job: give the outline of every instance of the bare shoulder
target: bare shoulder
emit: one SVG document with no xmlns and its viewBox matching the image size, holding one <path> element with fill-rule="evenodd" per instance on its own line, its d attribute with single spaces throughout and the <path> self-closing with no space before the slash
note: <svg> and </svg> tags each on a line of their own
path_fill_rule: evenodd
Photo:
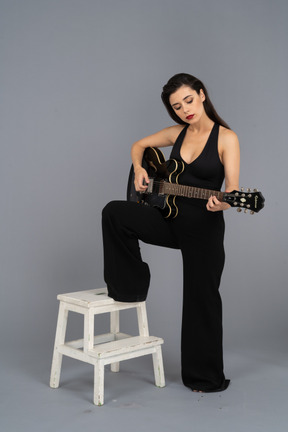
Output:
<svg viewBox="0 0 288 432">
<path fill-rule="evenodd" d="M 239 146 L 239 142 L 237 134 L 233 131 L 222 126 L 220 126 L 219 131 L 219 144 L 222 148 L 223 149 L 227 147 L 228 146 Z"/>
<path fill-rule="evenodd" d="M 139 146 L 143 148 L 150 147 L 148 146 L 156 147 L 160 147 L 173 146 L 177 138 L 181 131 L 185 126 L 179 125 L 175 125 L 163 129 L 151 135 L 145 137 L 134 143 L 133 146 Z"/>
<path fill-rule="evenodd" d="M 224 127 L 220 126 L 219 131 L 218 149 L 221 162 L 223 163 L 226 170 L 228 165 L 233 167 L 233 172 L 239 172 L 240 155 L 240 151 L 238 138 L 236 133 L 233 131 Z"/>
<path fill-rule="evenodd" d="M 161 130 L 160 133 L 166 136 L 167 140 L 168 139 L 172 145 L 174 144 L 178 136 L 181 132 L 184 129 L 185 125 L 174 125 L 172 126 L 171 126 Z"/>
</svg>

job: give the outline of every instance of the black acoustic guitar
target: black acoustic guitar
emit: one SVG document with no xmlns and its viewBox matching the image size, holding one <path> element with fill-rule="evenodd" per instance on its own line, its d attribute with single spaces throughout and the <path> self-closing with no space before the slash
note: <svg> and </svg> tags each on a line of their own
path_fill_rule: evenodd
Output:
<svg viewBox="0 0 288 432">
<path fill-rule="evenodd" d="M 245 193 L 241 188 L 241 191 L 225 192 L 211 190 L 179 184 L 178 181 L 181 174 L 184 170 L 185 166 L 183 162 L 173 159 L 166 161 L 164 155 L 158 148 L 148 147 L 144 153 L 142 166 L 148 171 L 149 180 L 148 187 L 144 193 L 137 193 L 134 186 L 134 175 L 133 166 L 131 167 L 128 184 L 127 197 L 128 201 L 135 201 L 159 208 L 165 218 L 175 218 L 179 212 L 176 203 L 176 196 L 208 200 L 211 195 L 215 196 L 219 201 L 228 203 L 233 207 L 237 207 L 240 213 L 243 207 L 245 214 L 249 210 L 251 214 L 259 212 L 264 206 L 264 198 L 261 192 L 255 189 L 252 192 L 249 188 Z"/>
</svg>

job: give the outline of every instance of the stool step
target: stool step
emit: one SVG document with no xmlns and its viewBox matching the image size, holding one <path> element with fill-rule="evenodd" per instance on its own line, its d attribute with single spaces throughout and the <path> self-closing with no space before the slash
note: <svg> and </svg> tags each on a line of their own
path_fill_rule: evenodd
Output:
<svg viewBox="0 0 288 432">
<path fill-rule="evenodd" d="M 145 336 L 138 336 L 134 337 L 129 337 L 125 339 L 109 342 L 95 346 L 93 349 L 88 351 L 89 355 L 95 357 L 99 359 L 103 359 L 107 358 L 121 354 L 134 352 L 135 351 L 139 351 L 143 349 L 146 349 L 161 345 L 164 342 L 162 338 L 151 336 L 143 337 Z"/>
</svg>

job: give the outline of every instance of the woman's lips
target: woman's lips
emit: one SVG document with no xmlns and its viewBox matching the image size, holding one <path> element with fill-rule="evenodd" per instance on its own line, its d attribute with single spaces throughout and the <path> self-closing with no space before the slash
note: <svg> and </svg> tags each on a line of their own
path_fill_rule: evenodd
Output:
<svg viewBox="0 0 288 432">
<path fill-rule="evenodd" d="M 195 116 L 194 115 L 190 115 L 185 118 L 189 120 L 191 119 Z"/>
</svg>

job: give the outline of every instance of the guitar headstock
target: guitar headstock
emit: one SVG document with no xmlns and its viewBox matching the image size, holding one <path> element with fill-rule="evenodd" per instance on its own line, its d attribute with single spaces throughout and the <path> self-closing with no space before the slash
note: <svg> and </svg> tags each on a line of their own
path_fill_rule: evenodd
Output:
<svg viewBox="0 0 288 432">
<path fill-rule="evenodd" d="M 258 213 L 264 206 L 265 199 L 262 194 L 262 193 L 255 189 L 252 192 L 249 187 L 245 193 L 242 187 L 241 191 L 225 192 L 224 194 L 223 201 L 224 201 L 231 205 L 231 207 L 238 207 L 237 211 L 240 212 L 244 209 L 244 213 L 250 212 L 250 214 Z"/>
</svg>

